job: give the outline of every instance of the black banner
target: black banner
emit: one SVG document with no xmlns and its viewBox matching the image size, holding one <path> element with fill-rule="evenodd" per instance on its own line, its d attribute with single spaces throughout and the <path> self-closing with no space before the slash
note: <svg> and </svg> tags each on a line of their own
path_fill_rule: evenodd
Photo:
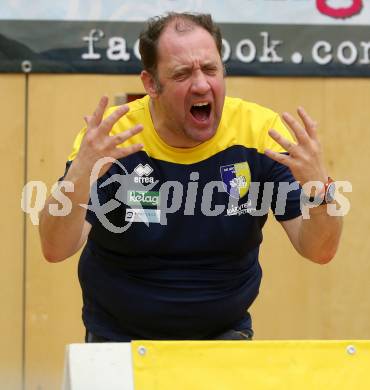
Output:
<svg viewBox="0 0 370 390">
<path fill-rule="evenodd" d="M 323 76 L 370 76 L 370 26 L 306 25 L 254 24 L 220 23 L 223 36 L 223 58 L 228 75 Z M 145 23 L 134 22 L 18 21 L 0 20 L 0 72 L 66 73 L 127 74 L 138 74 L 141 70 L 140 57 L 138 51 L 138 37 Z"/>
</svg>

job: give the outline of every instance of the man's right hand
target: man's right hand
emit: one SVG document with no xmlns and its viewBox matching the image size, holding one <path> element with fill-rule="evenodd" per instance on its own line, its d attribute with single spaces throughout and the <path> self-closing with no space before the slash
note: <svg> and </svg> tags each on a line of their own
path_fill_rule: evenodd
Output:
<svg viewBox="0 0 370 390">
<path fill-rule="evenodd" d="M 119 106 L 115 111 L 104 119 L 103 116 L 108 104 L 108 98 L 104 95 L 100 100 L 96 109 L 91 116 L 85 116 L 85 120 L 87 127 L 86 133 L 83 139 L 78 153 L 72 165 L 78 165 L 80 173 L 86 175 L 90 175 L 92 169 L 96 162 L 105 157 L 110 157 L 117 160 L 137 152 L 143 148 L 143 144 L 136 144 L 126 147 L 117 147 L 128 139 L 142 131 L 143 126 L 139 124 L 132 128 L 116 135 L 109 135 L 112 128 L 117 121 L 129 111 L 129 107 L 126 105 Z M 103 169 L 99 172 L 99 177 L 109 170 L 110 164 L 106 164 Z"/>
</svg>

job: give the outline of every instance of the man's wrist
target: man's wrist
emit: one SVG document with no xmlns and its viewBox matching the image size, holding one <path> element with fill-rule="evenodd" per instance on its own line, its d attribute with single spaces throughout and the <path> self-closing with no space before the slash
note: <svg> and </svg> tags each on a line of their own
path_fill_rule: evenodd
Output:
<svg viewBox="0 0 370 390">
<path fill-rule="evenodd" d="M 325 182 L 319 182 L 314 184 L 317 184 L 310 189 L 315 188 L 315 195 L 311 195 L 313 194 L 307 195 L 303 190 L 301 196 L 301 201 L 304 205 L 308 205 L 317 206 L 333 203 L 335 202 L 335 184 L 334 180 L 329 176 Z M 318 190 L 318 184 L 320 188 Z"/>
<path fill-rule="evenodd" d="M 72 182 L 76 184 L 79 183 L 86 182 L 90 183 L 90 177 L 92 169 L 92 168 L 88 166 L 84 163 L 80 161 L 78 157 L 76 157 L 76 159 L 72 161 L 71 165 L 66 175 L 65 180 L 71 181 Z"/>
</svg>

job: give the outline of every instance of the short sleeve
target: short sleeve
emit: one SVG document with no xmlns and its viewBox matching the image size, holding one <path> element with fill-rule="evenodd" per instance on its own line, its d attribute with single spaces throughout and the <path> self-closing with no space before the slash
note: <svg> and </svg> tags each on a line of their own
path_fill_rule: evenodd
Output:
<svg viewBox="0 0 370 390">
<path fill-rule="evenodd" d="M 289 168 L 275 161 L 270 171 L 267 181 L 275 183 L 273 192 L 271 208 L 274 214 L 275 218 L 279 221 L 289 220 L 297 217 L 301 215 L 301 205 L 300 200 L 301 192 L 301 188 L 299 184 L 293 176 Z"/>
</svg>

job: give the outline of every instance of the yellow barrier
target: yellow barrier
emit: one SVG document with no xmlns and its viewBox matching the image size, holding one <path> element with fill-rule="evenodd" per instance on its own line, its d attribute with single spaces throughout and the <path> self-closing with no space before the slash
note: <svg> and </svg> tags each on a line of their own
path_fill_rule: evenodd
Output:
<svg viewBox="0 0 370 390">
<path fill-rule="evenodd" d="M 320 389 L 327 390 L 366 390 L 370 389 L 370 341 L 361 341 L 210 341 L 138 341 L 132 342 L 133 363 L 135 390 L 227 390 L 266 389 L 283 390 L 287 389 L 312 390 Z"/>
</svg>

